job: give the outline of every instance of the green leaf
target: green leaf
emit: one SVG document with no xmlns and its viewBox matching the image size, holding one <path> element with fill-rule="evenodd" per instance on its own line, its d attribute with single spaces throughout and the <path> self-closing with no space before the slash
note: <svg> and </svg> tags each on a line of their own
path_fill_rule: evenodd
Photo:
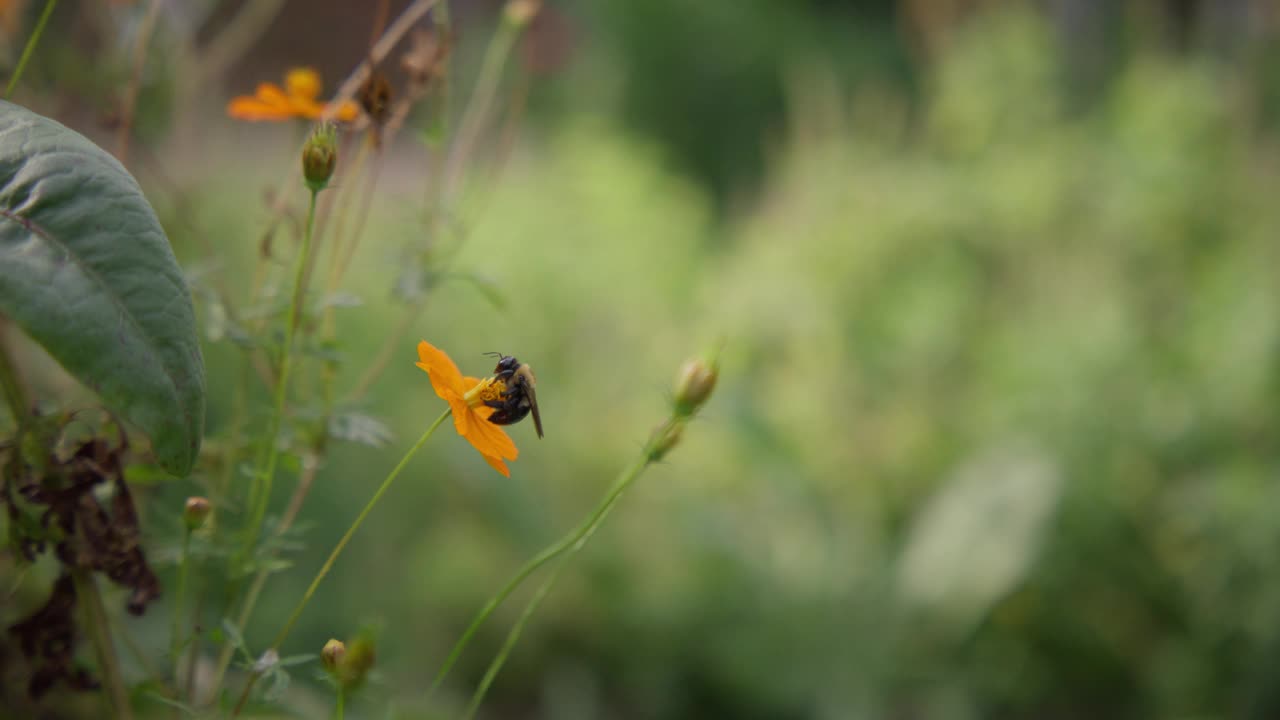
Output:
<svg viewBox="0 0 1280 720">
<path fill-rule="evenodd" d="M 86 138 L 53 121 L 11 103 L 0 101 L 0 312 L 9 316 L 71 373 L 150 437 L 160 466 L 177 475 L 187 475 L 197 455 L 202 436 L 205 408 L 204 368 L 196 333 L 190 292 L 161 227 L 135 180 L 117 161 Z"/>
</svg>

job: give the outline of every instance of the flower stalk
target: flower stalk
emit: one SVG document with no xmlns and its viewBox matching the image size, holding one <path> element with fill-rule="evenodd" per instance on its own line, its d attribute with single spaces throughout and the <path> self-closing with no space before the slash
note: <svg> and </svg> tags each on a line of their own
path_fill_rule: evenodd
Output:
<svg viewBox="0 0 1280 720">
<path fill-rule="evenodd" d="M 36 25 L 24 48 L 13 74 L 10 79 L 5 91 L 5 100 L 10 97 L 20 78 L 34 50 L 40 39 L 56 5 L 56 0 L 47 0 L 46 4 Z"/>
<path fill-rule="evenodd" d="M 108 620 L 96 582 L 91 573 L 83 569 L 77 568 L 71 571 L 77 597 L 82 606 L 85 626 L 92 643 L 112 710 L 112 716 L 120 720 L 131 720 L 133 716 L 129 696 L 121 675 L 119 664 L 111 638 Z"/>
<path fill-rule="evenodd" d="M 309 204 L 302 244 L 295 262 L 293 291 L 291 298 L 274 398 L 274 405 L 267 431 L 268 454 L 264 467 L 255 482 L 254 508 L 245 545 L 245 555 L 251 554 L 260 534 L 270 496 L 279 454 L 279 447 L 277 439 L 282 421 L 293 362 L 293 347 L 295 334 L 301 313 L 306 287 L 306 274 L 314 230 L 317 200 L 320 190 L 311 186 Z"/>
<path fill-rule="evenodd" d="M 171 638 L 171 650 L 170 654 L 174 667 L 174 681 L 175 687 L 180 686 L 181 670 L 182 631 L 184 616 L 183 611 L 189 574 L 189 554 L 192 531 L 191 527 L 184 527 L 182 544 L 178 564 L 178 573 L 173 612 Z"/>
<path fill-rule="evenodd" d="M 661 461 L 678 443 L 687 424 L 710 398 L 719 374 L 718 353 L 713 353 L 707 357 L 688 361 L 677 377 L 671 414 L 650 436 L 638 458 L 622 472 L 608 492 L 579 526 L 526 562 L 496 595 L 492 597 L 476 616 L 450 652 L 428 691 L 428 698 L 441 686 L 445 678 L 479 628 L 502 602 L 508 597 L 531 575 L 545 565 L 558 559 L 554 568 L 528 601 L 517 622 L 510 630 L 502 647 L 491 662 L 475 691 L 465 714 L 465 718 L 473 718 L 486 694 L 533 613 L 549 593 L 563 568 L 583 548 L 627 490 L 651 464 Z"/>
<path fill-rule="evenodd" d="M 302 597 L 273 641 L 267 653 L 276 652 L 287 638 L 303 611 L 311 600 L 320 584 L 327 575 L 346 546 L 400 473 L 426 442 L 451 414 L 451 410 L 446 410 L 431 424 L 382 482 L 371 498 L 338 542 L 310 584 Z M 254 685 L 262 673 L 255 670 L 246 681 L 244 688 L 231 717 L 237 717 L 247 700 Z"/>
</svg>

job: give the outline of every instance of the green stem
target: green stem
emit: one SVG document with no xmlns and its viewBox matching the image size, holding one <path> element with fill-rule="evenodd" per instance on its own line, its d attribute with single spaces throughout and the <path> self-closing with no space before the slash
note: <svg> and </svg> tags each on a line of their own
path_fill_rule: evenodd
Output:
<svg viewBox="0 0 1280 720">
<path fill-rule="evenodd" d="M 335 711 L 334 716 L 335 720 L 344 720 L 345 691 L 344 688 L 339 684 L 336 693 Z"/>
<path fill-rule="evenodd" d="M 287 638 L 303 611 L 314 595 L 320 584 L 330 571 L 341 553 L 393 482 L 430 437 L 451 414 L 451 410 L 445 410 L 427 429 L 382 482 L 371 498 L 341 538 L 306 590 L 284 625 L 271 644 L 271 649 L 278 649 Z M 249 676 L 232 716 L 237 716 L 260 674 L 255 672 Z"/>
<path fill-rule="evenodd" d="M 72 577 L 84 611 L 86 630 L 90 636 L 108 694 L 114 717 L 120 720 L 131 720 L 132 710 L 111 639 L 108 621 L 96 583 L 92 575 L 82 569 L 72 569 Z"/>
<path fill-rule="evenodd" d="M 575 529 L 528 561 L 503 588 L 486 603 L 457 642 L 439 671 L 428 692 L 428 698 L 438 690 L 447 675 L 479 628 L 505 599 L 511 595 L 529 576 L 544 565 L 567 551 L 574 555 L 596 530 L 625 491 L 649 463 L 651 449 L 646 446 L 641 457 L 624 471 L 611 489 L 583 523 Z M 505 653 L 500 657 L 505 660 Z M 497 668 L 492 668 L 495 675 Z"/>
<path fill-rule="evenodd" d="M 2 389 L 14 422 L 20 427 L 24 425 L 29 415 L 29 403 L 24 389 L 19 380 L 11 355 L 2 335 L 0 335 L 0 389 Z M 0 318 L 0 333 L 3 333 L 5 323 Z"/>
<path fill-rule="evenodd" d="M 535 592 L 526 605 L 517 621 L 508 634 L 501 649 L 487 668 L 470 701 L 464 717 L 467 720 L 473 719 L 484 697 L 520 636 L 527 622 L 547 595 L 572 554 L 565 555 Z"/>
<path fill-rule="evenodd" d="M 358 516 L 339 541 L 291 614 L 286 623 L 271 644 L 271 648 L 279 648 L 289 634 L 303 610 L 311 599 L 321 582 L 331 569 L 340 554 L 378 502 L 411 459 L 421 448 L 436 430 L 451 414 L 451 410 L 445 410 L 428 428 L 387 476 Z"/>
<path fill-rule="evenodd" d="M 56 4 L 56 0 L 47 0 L 41 15 L 33 31 L 26 44 L 14 73 L 9 82 L 5 92 L 5 100 L 10 97 L 28 62 L 43 32 Z"/>
<path fill-rule="evenodd" d="M 530 598 L 514 626 L 510 629 L 502 647 L 490 663 L 472 697 L 464 717 L 468 720 L 473 719 L 486 694 L 519 638 L 526 624 L 541 603 L 549 593 L 564 567 L 586 544 L 620 499 L 622 495 L 658 455 L 658 448 L 667 434 L 678 430 L 686 418 L 677 415 L 669 419 L 663 428 L 654 434 L 643 449 L 641 456 L 624 471 L 611 489 L 579 528 L 543 553 L 548 558 L 563 555 L 551 573 Z M 462 647 L 485 617 L 479 615 L 450 657 L 449 664 L 460 654 Z M 433 686 L 432 691 L 439 685 L 449 666 L 445 665 Z M 510 582 L 503 592 L 508 594 L 515 588 Z"/>
<path fill-rule="evenodd" d="M 201 576 L 198 572 L 195 599 L 190 620 L 193 632 L 187 648 L 187 657 L 186 674 L 181 695 L 182 700 L 190 704 L 195 704 L 195 673 L 200 645 L 200 633 L 198 629 L 200 621 L 202 600 L 202 589 L 205 583 L 199 581 Z"/>
<path fill-rule="evenodd" d="M 485 52 L 475 85 L 459 124 L 459 128 L 453 148 L 449 155 L 443 181 L 442 202 L 445 207 L 450 206 L 459 188 L 464 164 L 471 154 L 487 119 L 508 57 L 526 25 L 510 21 L 504 12 L 503 17 Z"/>
<path fill-rule="evenodd" d="M 181 665 L 181 646 L 183 619 L 183 609 L 189 572 L 189 557 L 190 543 L 192 532 L 190 528 L 184 528 L 183 542 L 178 564 L 178 574 L 173 613 L 171 640 L 171 658 L 174 664 L 174 687 L 180 687 L 181 683 L 180 675 Z"/>
<path fill-rule="evenodd" d="M 256 493 L 256 502 L 244 551 L 245 555 L 251 554 L 260 534 L 269 500 L 279 453 L 277 439 L 284 412 L 293 358 L 293 342 L 301 311 L 306 288 L 306 272 L 313 234 L 318 191 L 312 189 L 302 243 L 295 263 L 294 284 L 287 321 L 278 377 L 275 390 L 274 406 L 265 440 L 269 444 L 266 464 L 260 476 L 261 484 Z"/>
</svg>

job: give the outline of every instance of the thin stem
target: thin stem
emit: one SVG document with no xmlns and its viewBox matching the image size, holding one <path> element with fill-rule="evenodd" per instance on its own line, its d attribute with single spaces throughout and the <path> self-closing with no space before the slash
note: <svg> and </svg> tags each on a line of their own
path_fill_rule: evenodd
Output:
<svg viewBox="0 0 1280 720">
<path fill-rule="evenodd" d="M 267 29 L 285 4 L 283 0 L 257 0 L 241 4 L 239 9 L 218 35 L 209 42 L 207 49 L 200 57 L 196 65 L 206 84 L 215 79 L 230 65 L 248 51 Z"/>
<path fill-rule="evenodd" d="M 576 531 L 549 549 L 554 551 L 553 556 L 563 554 L 558 563 L 527 603 L 515 625 L 510 629 L 502 647 L 490 663 L 472 697 L 464 717 L 469 720 L 474 717 L 488 690 L 504 664 L 530 618 L 548 594 L 565 566 L 586 544 L 590 538 L 600 526 L 626 490 L 653 460 L 656 448 L 662 437 L 677 424 L 682 422 L 681 418 L 673 417 L 668 420 L 664 429 L 654 434 L 644 448 L 640 457 L 622 473 L 609 492 L 587 519 Z M 433 691 L 443 678 L 444 669 L 433 686 Z M 456 647 L 451 660 L 462 650 Z"/>
<path fill-rule="evenodd" d="M 396 351 L 401 345 L 403 336 L 412 325 L 424 307 L 424 302 L 418 301 L 406 305 L 392 330 L 387 335 L 373 362 L 368 366 L 346 398 L 344 402 L 357 402 L 363 398 L 373 384 L 385 370 L 393 358 Z"/>
<path fill-rule="evenodd" d="M 113 631 L 113 638 L 118 637 L 129 655 L 162 693 L 169 694 L 173 692 L 167 681 L 160 673 L 137 642 L 126 630 L 118 618 L 111 618 Z"/>
<path fill-rule="evenodd" d="M 457 192 L 464 164 L 471 154 L 486 121 L 507 59 L 524 26 L 508 19 L 505 14 L 486 50 L 475 86 L 459 124 L 458 134 L 448 159 L 443 183 L 442 200 L 445 207 L 450 206 Z"/>
<path fill-rule="evenodd" d="M 189 573 L 189 559 L 190 543 L 192 532 L 190 528 L 184 527 L 184 532 L 181 552 L 178 563 L 178 574 L 173 611 L 171 641 L 171 658 L 174 664 L 174 681 L 175 687 L 179 686 L 180 681 L 183 615 L 183 610 Z"/>
<path fill-rule="evenodd" d="M 305 289 L 307 262 L 312 240 L 317 203 L 318 191 L 311 191 L 306 224 L 294 271 L 295 279 L 287 320 L 279 376 L 275 389 L 275 406 L 269 422 L 266 440 L 268 444 L 266 460 L 262 462 L 263 472 L 255 474 L 249 492 L 252 517 L 245 545 L 241 551 L 242 558 L 250 555 L 259 538 L 269 500 L 279 452 L 277 438 L 283 414 L 292 362 L 293 341 Z M 224 642 L 219 655 L 209 696 L 211 700 L 220 687 L 235 650 L 229 642 Z M 258 593 L 253 592 L 251 597 L 246 597 L 236 628 L 243 631 Z M 263 581 L 255 579 L 254 586 L 260 591 Z"/>
<path fill-rule="evenodd" d="M 302 613 L 314 595 L 320 584 L 330 571 L 341 553 L 393 482 L 430 437 L 451 414 L 451 410 L 446 410 L 431 424 L 382 482 L 371 498 L 341 538 L 306 590 L 284 625 L 271 644 L 271 649 L 278 649 L 286 639 Z M 232 713 L 232 718 L 238 715 L 261 673 L 254 672 L 248 678 L 235 708 Z"/>
<path fill-rule="evenodd" d="M 567 551 L 576 552 L 594 532 L 623 494 L 647 465 L 651 456 L 650 448 L 646 447 L 641 457 L 624 471 L 604 498 L 579 526 L 529 560 L 497 594 L 492 597 L 473 619 L 442 665 L 428 692 L 428 697 L 438 690 L 447 675 L 479 628 L 502 602 L 508 597 L 532 574 L 544 565 Z"/>
<path fill-rule="evenodd" d="M 464 716 L 465 720 L 470 720 L 474 717 L 487 692 L 520 636 L 527 622 L 550 591 L 560 573 L 568 563 L 572 553 L 563 557 L 543 583 L 537 589 L 523 610 L 520 616 L 508 634 L 503 645 L 489 666 L 473 694 Z"/>
<path fill-rule="evenodd" d="M 187 658 L 186 673 L 181 692 L 181 697 L 188 703 L 195 703 L 195 674 L 200 644 L 200 621 L 203 596 L 202 590 L 205 584 L 199 580 L 201 575 L 197 574 L 197 587 L 191 617 L 192 636 L 187 649 Z"/>
<path fill-rule="evenodd" d="M 120 122 L 117 131 L 117 146 L 116 157 L 122 163 L 126 164 L 135 109 L 141 86 L 149 42 L 159 15 L 162 0 L 151 0 L 138 30 L 138 35 L 135 42 L 132 71 L 130 81 L 121 110 Z"/>
<path fill-rule="evenodd" d="M 28 62 L 37 44 L 56 5 L 56 0 L 48 0 L 35 27 L 24 48 L 17 66 L 9 82 L 5 92 L 5 100 L 10 97 Z"/>
<path fill-rule="evenodd" d="M 335 711 L 334 716 L 335 720 L 343 720 L 344 716 L 345 695 L 345 691 L 341 684 L 339 684 L 336 692 Z"/>
<path fill-rule="evenodd" d="M 382 149 L 379 147 L 374 150 L 375 154 L 357 208 L 356 220 L 349 243 L 348 242 L 341 261 L 337 263 L 331 276 L 331 284 L 335 286 L 340 282 L 344 274 L 350 267 L 366 226 L 381 166 Z"/>
<path fill-rule="evenodd" d="M 284 625 L 271 644 L 271 648 L 279 648 L 289 634 L 304 609 L 311 599 L 321 582 L 331 569 L 338 557 L 367 517 L 403 469 L 442 423 L 450 416 L 451 411 L 446 410 L 434 421 L 383 481 L 377 490 L 337 544 L 324 564 L 319 571 Z"/>
<path fill-rule="evenodd" d="M 321 120 L 332 120 L 342 102 L 353 98 L 376 64 L 386 57 L 399 41 L 439 0 L 415 0 L 396 18 L 369 51 L 366 61 L 362 60 L 339 87 Z"/>
<path fill-rule="evenodd" d="M 25 424 L 29 414 L 29 402 L 24 389 L 18 377 L 13 360 L 4 337 L 4 332 L 7 322 L 0 316 L 0 388 L 3 392 L 11 414 L 15 423 L 21 427 Z"/>
<path fill-rule="evenodd" d="M 256 504 L 245 546 L 245 554 L 251 553 L 259 537 L 269 501 L 279 453 L 277 438 L 283 416 L 293 358 L 293 341 L 301 313 L 306 287 L 306 270 L 312 239 L 318 191 L 310 192 L 310 200 L 302 244 L 295 263 L 294 289 L 291 298 L 281 357 L 279 376 L 275 390 L 275 403 L 265 440 L 268 444 L 268 454 L 265 467 L 261 474 L 261 485 L 256 494 Z"/>
<path fill-rule="evenodd" d="M 91 639 L 107 691 L 114 717 L 124 720 L 131 720 L 132 710 L 111 639 L 108 621 L 95 580 L 86 570 L 76 568 L 71 571 L 77 592 L 77 597 L 81 600 L 85 618 L 85 626 Z"/>
<path fill-rule="evenodd" d="M 304 460 L 303 474 L 275 531 L 275 536 L 279 537 L 288 531 L 300 510 L 302 502 L 312 485 L 319 467 L 319 461 L 309 454 Z M 258 570 L 245 596 L 239 615 L 236 620 L 236 627 L 241 628 L 247 627 L 248 621 L 270 574 L 269 569 L 263 568 Z M 223 646 L 218 662 L 215 687 L 219 686 L 226 670 L 235 649 L 229 643 Z"/>
</svg>

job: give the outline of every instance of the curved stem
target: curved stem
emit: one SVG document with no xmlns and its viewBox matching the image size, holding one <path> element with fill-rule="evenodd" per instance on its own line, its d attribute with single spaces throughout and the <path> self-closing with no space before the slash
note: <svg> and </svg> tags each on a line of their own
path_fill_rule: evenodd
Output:
<svg viewBox="0 0 1280 720">
<path fill-rule="evenodd" d="M 15 424 L 21 428 L 27 421 L 30 412 L 29 401 L 17 372 L 4 335 L 8 322 L 0 316 L 0 391 L 2 391 Z"/>
<path fill-rule="evenodd" d="M 503 645 L 489 666 L 473 694 L 464 716 L 466 720 L 473 719 L 485 695 L 521 634 L 527 622 L 548 594 L 557 578 L 568 562 L 570 556 L 566 555 L 555 567 L 551 573 L 535 592 L 526 605 L 517 621 L 508 634 Z"/>
<path fill-rule="evenodd" d="M 318 192 L 313 190 L 310 194 L 310 200 L 302 244 L 295 263 L 294 289 L 291 297 L 279 372 L 275 390 L 274 407 L 265 440 L 269 444 L 266 464 L 260 475 L 260 485 L 255 495 L 255 507 L 244 549 L 246 555 L 251 554 L 260 534 L 269 500 L 279 453 L 277 438 L 284 412 L 293 358 L 293 342 L 301 311 L 306 288 L 306 273 L 312 240 Z"/>
<path fill-rule="evenodd" d="M 368 502 L 336 545 L 291 613 L 285 624 L 271 643 L 271 649 L 278 649 L 288 636 L 301 614 L 312 598 L 320 584 L 330 571 L 341 553 L 378 502 L 390 487 L 393 482 L 430 437 L 451 414 L 451 410 L 447 410 L 435 420 L 386 477 Z M 261 673 L 254 672 L 248 678 L 232 716 L 236 717 Z"/>
<path fill-rule="evenodd" d="M 482 130 L 489 117 L 491 107 L 508 57 L 525 25 L 511 22 L 503 12 L 503 17 L 486 50 L 474 89 L 463 112 L 455 142 L 447 160 L 443 181 L 442 200 L 446 206 L 451 205 L 459 189 L 463 167 L 470 156 Z"/>
<path fill-rule="evenodd" d="M 366 505 L 340 540 L 305 592 L 303 597 L 295 608 L 284 626 L 272 642 L 271 647 L 278 648 L 284 642 L 303 610 L 309 602 L 321 582 L 328 573 L 345 547 L 402 470 L 436 430 L 450 415 L 451 411 L 445 410 L 428 428 L 384 480 Z"/>
<path fill-rule="evenodd" d="M 174 664 L 174 687 L 180 687 L 181 657 L 181 645 L 183 618 L 183 609 L 189 573 L 189 559 L 190 543 L 192 532 L 190 528 L 184 528 L 183 541 L 178 566 L 178 574 L 173 613 L 171 639 L 171 658 Z"/>
<path fill-rule="evenodd" d="M 116 157 L 122 164 L 126 164 L 135 110 L 141 88 L 143 71 L 145 67 L 148 46 L 160 12 L 161 0 L 151 0 L 139 28 L 135 42 L 132 71 L 129 84 L 121 108 L 119 125 L 117 129 L 117 144 Z"/>
<path fill-rule="evenodd" d="M 8 99 L 11 95 L 26 66 L 37 44 L 56 5 L 56 0 L 48 0 L 35 27 L 24 48 L 17 66 L 7 86 L 4 97 Z"/>
<path fill-rule="evenodd" d="M 579 528 L 543 553 L 552 557 L 563 554 L 555 568 L 530 598 L 515 625 L 510 629 L 502 647 L 487 668 L 471 699 L 464 717 L 469 720 L 474 717 L 487 692 L 520 636 L 527 622 L 550 591 L 565 566 L 585 545 L 620 499 L 623 493 L 660 454 L 658 449 L 670 432 L 678 431 L 688 417 L 677 414 L 668 419 L 660 429 L 652 435 L 642 450 L 641 456 L 624 471 L 611 489 Z M 449 661 L 433 685 L 432 690 L 436 688 L 470 636 L 484 617 L 479 616 L 451 655 Z M 510 583 L 504 591 L 507 595 L 515 587 Z"/>
<path fill-rule="evenodd" d="M 132 711 L 127 690 L 123 681 L 110 634 L 107 617 L 95 579 L 90 573 L 78 568 L 71 571 L 77 594 L 84 610 L 87 631 L 90 636 L 112 707 L 113 716 L 121 720 L 132 720 Z"/>
<path fill-rule="evenodd" d="M 501 590 L 490 599 L 474 618 L 446 659 L 428 691 L 428 697 L 438 690 L 447 675 L 479 628 L 502 602 L 508 597 L 533 573 L 544 565 L 567 551 L 571 554 L 565 560 L 580 549 L 603 521 L 615 504 L 648 464 L 651 456 L 650 448 L 646 447 L 641 457 L 624 471 L 610 490 L 583 523 L 556 542 L 549 546 L 525 564 Z M 500 658 L 505 661 L 505 652 Z M 492 668 L 495 675 L 498 668 Z M 496 661 L 499 668 L 502 663 Z"/>
</svg>

